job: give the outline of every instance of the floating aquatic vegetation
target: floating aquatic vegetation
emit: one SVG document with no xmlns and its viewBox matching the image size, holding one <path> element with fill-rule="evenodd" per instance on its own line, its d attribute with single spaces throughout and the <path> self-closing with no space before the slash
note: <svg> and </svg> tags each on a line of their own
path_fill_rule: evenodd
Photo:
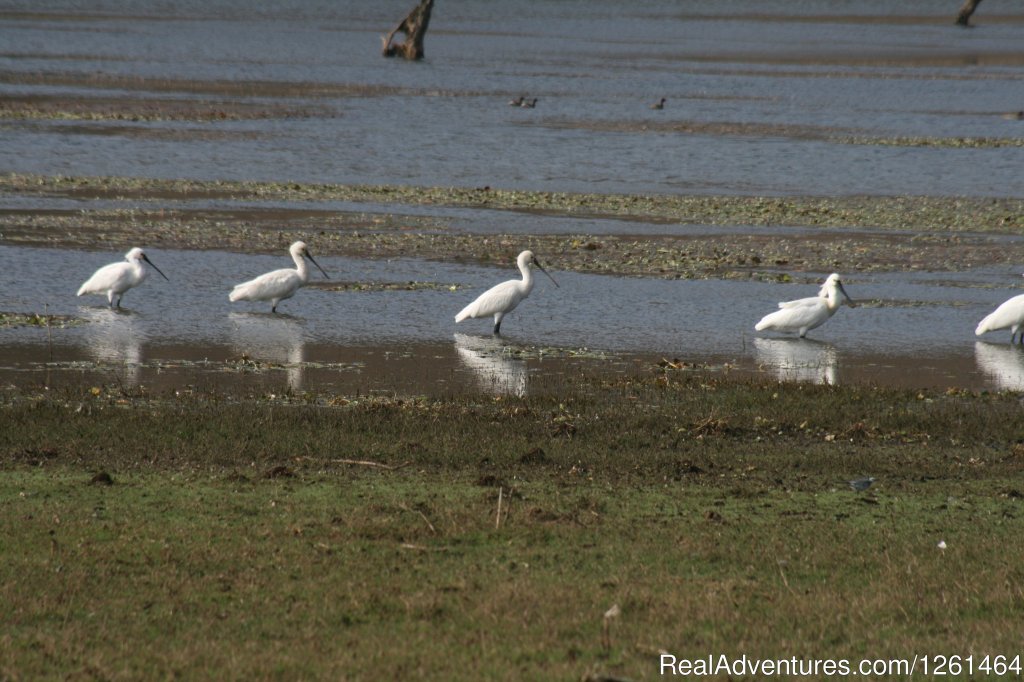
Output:
<svg viewBox="0 0 1024 682">
<path fill-rule="evenodd" d="M 486 357 L 504 357 L 524 360 L 529 359 L 560 358 L 571 358 L 607 360 L 617 358 L 617 354 L 608 351 L 583 347 L 567 347 L 524 345 L 509 343 L 475 346 L 474 352 Z"/>
<path fill-rule="evenodd" d="M 426 282 L 411 281 L 403 282 L 310 282 L 307 287 L 330 291 L 380 292 L 380 291 L 457 291 L 461 288 L 459 284 L 450 284 L 434 282 Z"/>
<path fill-rule="evenodd" d="M 9 173 L 0 176 L 0 191 L 12 193 L 69 194 L 101 197 L 122 196 L 140 201 L 218 197 L 224 199 L 250 200 L 254 197 L 290 201 L 338 201 L 458 207 L 484 207 L 494 209 L 542 211 L 563 214 L 665 220 L 694 225 L 777 225 L 844 227 L 870 227 L 876 229 L 1007 231 L 1024 227 L 1024 201 L 1017 199 L 901 196 L 889 197 L 762 197 L 698 195 L 633 195 L 526 191 L 479 188 L 352 185 L 279 182 L 175 180 L 142 178 L 42 176 Z"/>
<path fill-rule="evenodd" d="M 65 328 L 85 324 L 86 320 L 65 315 L 52 315 L 33 313 L 0 312 L 0 327 L 36 327 Z"/>
<path fill-rule="evenodd" d="M 1020 147 L 1024 146 L 1024 138 L 965 137 L 941 137 L 903 136 L 889 137 L 867 136 L 834 137 L 833 141 L 845 144 L 861 145 L 913 147 L 980 148 Z"/>
<path fill-rule="evenodd" d="M 0 192 L 19 196 L 97 198 L 119 203 L 94 209 L 52 210 L 4 215 L 4 242 L 16 245 L 123 248 L 142 240 L 168 248 L 206 248 L 213 242 L 228 250 L 270 253 L 297 239 L 317 243 L 317 253 L 375 259 L 408 258 L 458 262 L 505 263 L 525 246 L 541 254 L 553 270 L 666 279 L 755 279 L 785 282 L 803 272 L 875 272 L 918 270 L 962 270 L 983 264 L 1008 265 L 1020 260 L 1016 249 L 1007 248 L 1024 230 L 1024 200 L 939 197 L 754 197 L 571 194 L 480 189 L 167 180 L 15 175 L 0 175 Z M 653 231 L 645 234 L 474 233 L 452 227 L 449 217 L 379 213 L 381 205 L 478 208 L 576 218 L 582 215 L 651 225 Z M 355 291 L 440 289 L 458 286 L 441 282 L 374 282 L 313 285 Z M 376 211 L 340 211 L 322 202 L 371 203 Z M 254 201 L 304 203 L 302 209 L 253 205 Z M 194 203 L 215 200 L 220 206 L 196 208 Z M 683 234 L 676 227 L 689 226 Z"/>
</svg>

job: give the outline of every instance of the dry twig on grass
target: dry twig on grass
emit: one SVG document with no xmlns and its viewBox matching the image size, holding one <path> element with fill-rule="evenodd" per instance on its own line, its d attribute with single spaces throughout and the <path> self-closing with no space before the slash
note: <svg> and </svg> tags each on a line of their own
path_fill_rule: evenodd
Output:
<svg viewBox="0 0 1024 682">
<path fill-rule="evenodd" d="M 410 460 L 397 465 L 390 465 L 378 462 L 367 460 L 359 460 L 340 458 L 328 460 L 333 463 L 372 467 L 392 471 L 401 469 L 408 466 L 412 463 Z"/>
<path fill-rule="evenodd" d="M 404 504 L 400 504 L 399 507 L 403 510 L 409 512 L 414 512 L 418 514 L 423 520 L 427 525 L 429 529 L 432 533 L 436 535 L 437 531 L 435 527 L 428 518 L 421 510 L 415 509 L 415 510 L 410 508 Z"/>
</svg>

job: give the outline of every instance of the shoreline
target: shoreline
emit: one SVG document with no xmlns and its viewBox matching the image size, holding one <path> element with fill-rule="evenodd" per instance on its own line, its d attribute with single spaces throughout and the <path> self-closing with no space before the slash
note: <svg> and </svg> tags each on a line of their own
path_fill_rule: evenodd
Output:
<svg viewBox="0 0 1024 682">
<path fill-rule="evenodd" d="M 783 279 L 802 272 L 888 272 L 900 270 L 958 271 L 990 265 L 1009 265 L 1020 261 L 1018 239 L 1024 238 L 1024 200 L 951 197 L 775 197 L 584 194 L 433 187 L 322 185 L 287 182 L 245 182 L 111 178 L 76 178 L 9 174 L 0 176 L 0 195 L 18 198 L 23 208 L 0 210 L 5 225 L 0 242 L 6 245 L 119 250 L 142 243 L 150 247 L 270 253 L 299 238 L 316 245 L 317 253 L 372 259 L 409 258 L 504 264 L 523 248 L 531 248 L 562 270 L 598 274 L 675 279 Z M 535 216 L 540 225 L 528 233 L 475 230 L 446 214 L 463 210 L 486 211 L 500 222 L 501 216 Z M 626 227 L 642 223 L 650 226 L 645 235 L 624 228 L 621 234 L 556 233 L 543 227 L 561 219 L 619 221 Z M 79 208 L 47 208 L 48 201 L 86 202 Z M 98 199 L 116 205 L 90 209 L 87 203 Z M 323 204 L 345 202 L 344 211 Z M 432 206 L 446 215 L 429 215 Z"/>
</svg>

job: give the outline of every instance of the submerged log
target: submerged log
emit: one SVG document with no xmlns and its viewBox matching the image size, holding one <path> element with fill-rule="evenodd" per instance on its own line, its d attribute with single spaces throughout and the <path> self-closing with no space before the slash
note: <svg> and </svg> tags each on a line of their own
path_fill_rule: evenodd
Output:
<svg viewBox="0 0 1024 682">
<path fill-rule="evenodd" d="M 424 38 L 429 22 L 434 0 L 421 0 L 419 5 L 415 8 L 386 36 L 382 36 L 383 50 L 383 56 L 388 57 L 401 56 L 408 60 L 421 60 L 424 56 Z M 407 39 L 401 44 L 391 44 L 396 33 L 404 33 Z"/>
<path fill-rule="evenodd" d="M 963 26 L 968 26 L 971 17 L 982 0 L 966 0 L 959 12 L 956 19 L 956 24 Z"/>
</svg>

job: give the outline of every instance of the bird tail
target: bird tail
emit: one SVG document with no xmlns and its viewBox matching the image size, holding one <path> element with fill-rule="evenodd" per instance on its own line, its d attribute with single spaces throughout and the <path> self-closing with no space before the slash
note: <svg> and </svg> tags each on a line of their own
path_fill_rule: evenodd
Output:
<svg viewBox="0 0 1024 682">
<path fill-rule="evenodd" d="M 455 317 L 455 322 L 458 323 L 468 318 L 475 317 L 475 312 L 474 308 L 476 301 L 468 305 L 458 313 Z"/>
<path fill-rule="evenodd" d="M 98 288 L 94 282 L 94 278 L 90 278 L 83 283 L 78 290 L 76 296 L 82 296 L 87 294 L 100 293 L 104 293 L 106 289 Z"/>
</svg>

